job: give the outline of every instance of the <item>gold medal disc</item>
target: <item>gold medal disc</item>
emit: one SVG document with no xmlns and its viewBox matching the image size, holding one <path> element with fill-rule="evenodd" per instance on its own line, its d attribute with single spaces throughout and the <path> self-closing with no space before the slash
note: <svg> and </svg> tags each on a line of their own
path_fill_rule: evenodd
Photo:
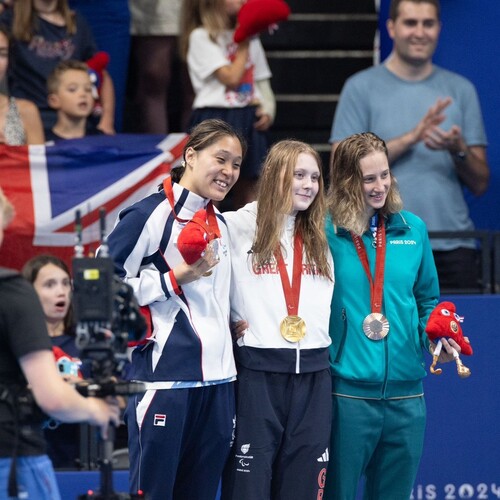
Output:
<svg viewBox="0 0 500 500">
<path fill-rule="evenodd" d="M 305 337 L 306 333 L 306 326 L 304 320 L 298 316 L 294 315 L 291 315 L 286 317 L 281 321 L 280 326 L 280 332 L 283 338 L 289 342 L 295 343 L 301 340 Z"/>
<path fill-rule="evenodd" d="M 380 313 L 371 313 L 364 319 L 363 324 L 363 330 L 365 335 L 372 340 L 380 340 L 386 337 L 389 331 L 389 323 L 385 316 Z"/>
</svg>

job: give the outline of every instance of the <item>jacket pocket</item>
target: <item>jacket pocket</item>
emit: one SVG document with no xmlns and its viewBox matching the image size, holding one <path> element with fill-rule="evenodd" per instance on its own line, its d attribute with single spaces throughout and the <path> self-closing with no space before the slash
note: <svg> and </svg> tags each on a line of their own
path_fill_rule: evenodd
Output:
<svg viewBox="0 0 500 500">
<path fill-rule="evenodd" d="M 345 308 L 342 308 L 341 310 L 342 330 L 342 334 L 338 348 L 334 363 L 339 363 L 342 356 L 343 351 L 346 340 L 347 334 L 347 316 Z"/>
</svg>

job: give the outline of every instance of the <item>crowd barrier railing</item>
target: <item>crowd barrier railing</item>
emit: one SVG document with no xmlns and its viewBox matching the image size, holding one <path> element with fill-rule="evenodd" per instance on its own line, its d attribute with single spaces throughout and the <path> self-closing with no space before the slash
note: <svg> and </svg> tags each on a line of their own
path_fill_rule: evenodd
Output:
<svg viewBox="0 0 500 500">
<path fill-rule="evenodd" d="M 500 263 L 500 232 L 485 230 L 476 230 L 472 231 L 429 231 L 430 240 L 443 239 L 470 239 L 476 241 L 476 247 L 479 253 L 478 270 L 479 279 L 476 287 L 469 288 L 462 287 L 458 288 L 445 288 L 441 290 L 441 294 L 483 294 L 500 293 L 500 268 L 494 264 L 497 259 Z"/>
</svg>

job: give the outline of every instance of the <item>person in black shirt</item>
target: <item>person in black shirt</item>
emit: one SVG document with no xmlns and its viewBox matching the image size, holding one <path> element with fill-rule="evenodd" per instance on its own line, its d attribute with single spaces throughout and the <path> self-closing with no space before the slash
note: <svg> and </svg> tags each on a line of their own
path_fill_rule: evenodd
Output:
<svg viewBox="0 0 500 500">
<path fill-rule="evenodd" d="M 24 495 L 28 498 L 43 498 L 60 499 L 52 465 L 45 452 L 45 443 L 40 419 L 32 411 L 24 413 L 26 406 L 18 404 L 21 399 L 26 400 L 31 394 L 37 407 L 50 416 L 63 422 L 88 422 L 101 428 L 102 436 L 106 437 L 109 423 L 119 424 L 119 410 L 115 400 L 111 399 L 84 398 L 70 385 L 61 378 L 56 368 L 42 308 L 33 286 L 15 271 L 0 268 L 0 497 Z M 0 246 L 3 239 L 3 230 L 13 217 L 13 207 L 0 189 Z"/>
</svg>

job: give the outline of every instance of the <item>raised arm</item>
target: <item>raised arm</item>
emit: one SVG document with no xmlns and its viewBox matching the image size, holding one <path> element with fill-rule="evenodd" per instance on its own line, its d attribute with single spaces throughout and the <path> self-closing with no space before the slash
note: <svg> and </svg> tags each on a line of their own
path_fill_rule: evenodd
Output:
<svg viewBox="0 0 500 500">
<path fill-rule="evenodd" d="M 246 40 L 238 44 L 234 59 L 231 63 L 220 68 L 215 71 L 216 78 L 223 84 L 230 88 L 234 89 L 239 85 L 244 74 L 249 52 L 249 41 Z"/>
<path fill-rule="evenodd" d="M 103 71 L 103 80 L 101 90 L 101 99 L 103 111 L 98 127 L 102 131 L 107 134 L 114 134 L 115 132 L 114 124 L 115 104 L 115 97 L 114 86 L 111 77 L 107 71 Z"/>
</svg>

